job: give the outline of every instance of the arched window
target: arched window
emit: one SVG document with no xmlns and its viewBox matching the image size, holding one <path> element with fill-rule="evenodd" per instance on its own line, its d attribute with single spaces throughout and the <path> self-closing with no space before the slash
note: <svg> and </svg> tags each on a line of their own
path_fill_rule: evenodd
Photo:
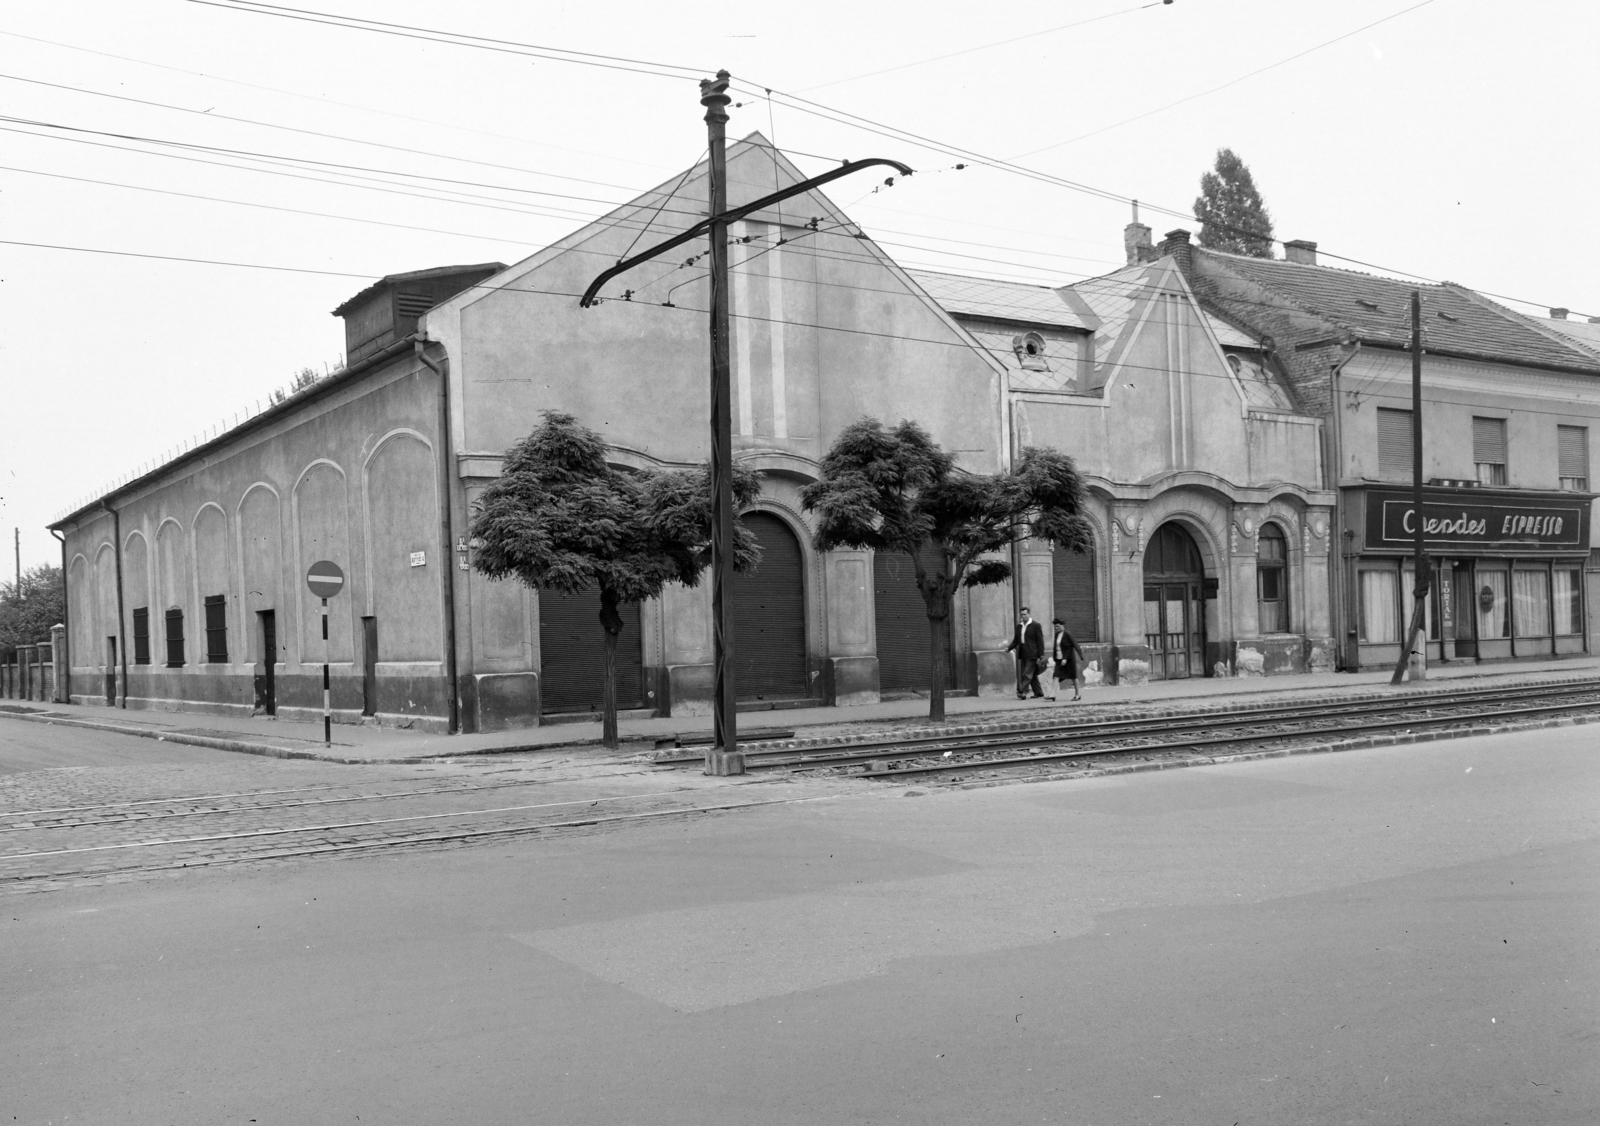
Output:
<svg viewBox="0 0 1600 1126">
<path fill-rule="evenodd" d="M 1258 581 L 1258 616 L 1260 633 L 1280 633 L 1290 631 L 1286 540 L 1280 528 L 1275 523 L 1265 523 L 1261 528 L 1258 541 L 1257 577 Z"/>
</svg>

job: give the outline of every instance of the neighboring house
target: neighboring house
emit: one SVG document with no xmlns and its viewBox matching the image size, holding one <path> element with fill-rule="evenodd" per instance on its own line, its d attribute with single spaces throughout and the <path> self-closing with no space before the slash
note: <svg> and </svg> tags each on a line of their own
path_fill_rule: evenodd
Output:
<svg viewBox="0 0 1600 1126">
<path fill-rule="evenodd" d="M 472 570 L 468 534 L 473 498 L 499 473 L 502 454 L 552 410 L 568 411 L 607 437 L 616 465 L 679 467 L 703 462 L 709 451 L 707 271 L 696 247 L 650 263 L 607 287 L 597 308 L 581 309 L 576 300 L 594 275 L 626 254 L 685 229 L 705 213 L 707 188 L 703 163 L 516 265 L 447 268 L 386 277 L 342 305 L 350 367 L 65 517 L 75 699 L 111 699 L 129 706 L 312 715 L 320 710 L 321 610 L 303 582 L 309 563 L 329 558 L 348 576 L 345 593 L 332 601 L 330 651 L 337 718 L 486 731 L 599 706 L 602 650 L 597 595 L 573 597 L 485 579 Z M 734 579 L 736 686 L 746 707 L 876 702 L 884 691 L 926 689 L 926 617 L 902 561 L 863 551 L 816 552 L 798 494 L 841 429 L 864 415 L 919 419 L 965 470 L 990 474 L 1007 466 L 1006 368 L 824 197 L 812 192 L 737 224 L 732 264 L 735 451 L 764 475 L 762 501 L 745 518 L 765 550 L 760 571 Z M 621 706 L 672 715 L 708 710 L 712 689 L 709 583 L 630 608 L 618 657 Z M 955 690 L 1010 692 L 1011 589 L 1003 585 L 961 592 L 952 624 Z M 757 135 L 728 148 L 729 204 L 751 200 L 804 177 Z"/>
<path fill-rule="evenodd" d="M 1336 468 L 1340 512 L 1335 607 L 1344 668 L 1382 667 L 1398 660 L 1412 600 L 1412 475 L 1410 296 L 1422 293 L 1424 510 L 1428 552 L 1437 568 L 1426 627 L 1430 660 L 1537 658 L 1591 651 L 1600 644 L 1599 591 L 1591 552 L 1593 435 L 1600 426 L 1600 353 L 1583 325 L 1525 318 L 1459 285 L 1411 283 L 1317 264 L 1315 242 L 1288 242 L 1286 261 L 1244 257 L 1192 247 L 1187 232 L 1177 231 L 1143 254 L 1173 257 L 1208 311 L 1261 338 L 1268 362 L 1284 374 L 1301 409 L 1323 418 L 1327 464 Z"/>
<path fill-rule="evenodd" d="M 1032 543 L 1020 551 L 1021 600 L 1035 607 L 1053 605 L 1106 679 L 1129 683 L 1168 678 L 1333 670 L 1328 559 L 1334 500 L 1321 466 L 1321 422 L 1296 411 L 1288 389 L 1267 364 L 1259 339 L 1201 311 L 1172 258 L 1162 258 L 1059 289 L 915 271 L 916 280 L 1009 369 L 1011 427 L 1016 447 L 1050 446 L 1072 454 L 1089 482 L 1095 549 L 1084 556 Z"/>
</svg>

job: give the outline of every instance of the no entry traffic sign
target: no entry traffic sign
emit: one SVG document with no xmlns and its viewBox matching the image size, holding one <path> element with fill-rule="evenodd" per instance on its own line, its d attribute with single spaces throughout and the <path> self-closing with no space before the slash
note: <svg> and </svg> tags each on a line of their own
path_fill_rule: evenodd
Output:
<svg viewBox="0 0 1600 1126">
<path fill-rule="evenodd" d="M 309 589 L 316 596 L 324 599 L 336 596 L 342 592 L 345 582 L 345 577 L 341 569 L 334 562 L 323 560 L 314 563 L 309 567 L 306 576 L 306 581 Z"/>
</svg>

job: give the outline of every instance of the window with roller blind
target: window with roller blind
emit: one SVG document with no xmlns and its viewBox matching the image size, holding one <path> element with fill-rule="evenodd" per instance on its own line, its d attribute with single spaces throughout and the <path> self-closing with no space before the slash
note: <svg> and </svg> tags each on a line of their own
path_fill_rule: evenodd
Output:
<svg viewBox="0 0 1600 1126">
<path fill-rule="evenodd" d="M 1413 472 L 1413 454 L 1412 411 L 1378 407 L 1377 413 L 1378 458 L 1378 477 L 1384 480 L 1411 480 Z"/>
<path fill-rule="evenodd" d="M 1558 453 L 1560 489 L 1572 491 L 1588 491 L 1588 429 L 1584 427 L 1558 425 Z"/>
<path fill-rule="evenodd" d="M 1506 421 L 1500 418 L 1473 417 L 1473 456 L 1477 480 L 1484 485 L 1503 485 L 1507 484 Z"/>
</svg>

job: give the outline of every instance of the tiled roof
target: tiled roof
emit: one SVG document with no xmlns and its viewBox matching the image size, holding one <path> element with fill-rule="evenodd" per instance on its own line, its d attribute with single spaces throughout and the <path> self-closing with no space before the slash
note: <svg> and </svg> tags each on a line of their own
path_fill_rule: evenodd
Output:
<svg viewBox="0 0 1600 1126">
<path fill-rule="evenodd" d="M 1066 305 L 1053 289 L 1046 286 L 919 270 L 907 270 L 908 274 L 948 313 L 1026 322 L 1043 326 L 1073 328 L 1087 330 L 1093 327 Z"/>
<path fill-rule="evenodd" d="M 1517 314 L 1462 287 L 1451 284 L 1418 284 L 1343 269 L 1221 253 L 1197 248 L 1193 252 L 1285 298 L 1305 310 L 1345 328 L 1364 342 L 1401 347 L 1410 345 L 1410 293 L 1415 289 L 1423 293 L 1425 347 L 1438 352 L 1531 365 L 1600 370 L 1594 355 L 1536 330 Z M 1238 318 L 1249 321 L 1250 309 L 1240 309 Z"/>
<path fill-rule="evenodd" d="M 1574 341 L 1600 357 L 1600 323 L 1596 323 L 1561 319 L 1529 318 L 1535 323 L 1548 331 L 1556 332 Z"/>
</svg>

